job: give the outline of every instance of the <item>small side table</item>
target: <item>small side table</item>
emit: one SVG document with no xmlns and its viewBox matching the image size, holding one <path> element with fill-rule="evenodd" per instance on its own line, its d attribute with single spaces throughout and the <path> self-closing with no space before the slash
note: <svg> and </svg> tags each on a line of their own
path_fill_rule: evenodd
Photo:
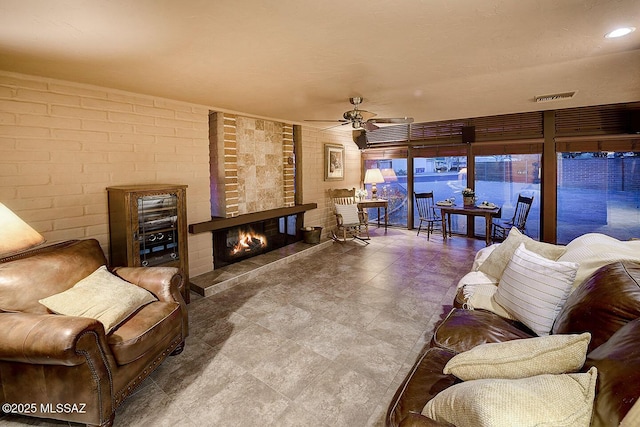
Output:
<svg viewBox="0 0 640 427">
<path fill-rule="evenodd" d="M 380 208 L 384 208 L 384 220 L 385 234 L 388 227 L 388 201 L 384 199 L 364 199 L 366 200 L 361 200 L 356 203 L 359 209 L 377 208 L 378 215 L 377 219 L 377 223 L 378 229 L 380 226 Z"/>
</svg>

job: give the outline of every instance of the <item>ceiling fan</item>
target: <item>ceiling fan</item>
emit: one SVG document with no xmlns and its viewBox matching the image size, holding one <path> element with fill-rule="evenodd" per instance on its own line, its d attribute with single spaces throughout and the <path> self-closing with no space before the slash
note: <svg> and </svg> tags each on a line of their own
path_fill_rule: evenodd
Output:
<svg viewBox="0 0 640 427">
<path fill-rule="evenodd" d="M 351 124 L 354 129 L 365 129 L 366 131 L 370 131 L 380 128 L 375 124 L 406 124 L 411 123 L 415 120 L 409 117 L 395 118 L 375 118 L 376 114 L 364 110 L 360 110 L 359 106 L 363 101 L 363 97 L 352 97 L 348 99 L 354 107 L 351 111 L 346 111 L 343 115 L 343 119 L 337 120 L 306 120 L 304 121 L 317 122 L 339 122 L 343 125 Z"/>
</svg>

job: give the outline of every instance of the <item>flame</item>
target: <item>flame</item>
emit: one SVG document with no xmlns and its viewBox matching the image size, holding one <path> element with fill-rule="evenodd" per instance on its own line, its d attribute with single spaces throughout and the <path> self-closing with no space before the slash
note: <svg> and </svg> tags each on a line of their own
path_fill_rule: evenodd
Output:
<svg viewBox="0 0 640 427">
<path fill-rule="evenodd" d="M 266 247 L 266 237 L 262 235 L 256 233 L 252 230 L 248 231 L 239 231 L 238 236 L 238 241 L 235 246 L 231 250 L 231 254 L 234 255 L 248 250 L 253 249 L 257 246 L 261 248 Z"/>
</svg>

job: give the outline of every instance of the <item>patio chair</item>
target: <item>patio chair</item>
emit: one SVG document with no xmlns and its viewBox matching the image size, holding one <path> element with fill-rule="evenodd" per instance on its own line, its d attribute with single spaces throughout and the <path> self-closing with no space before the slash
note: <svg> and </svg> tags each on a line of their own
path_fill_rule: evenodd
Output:
<svg viewBox="0 0 640 427">
<path fill-rule="evenodd" d="M 492 239 L 494 242 L 503 241 L 507 236 L 510 230 L 515 227 L 524 234 L 525 233 L 526 223 L 533 201 L 534 196 L 528 197 L 519 194 L 513 217 L 509 220 L 504 220 L 500 219 L 493 222 L 493 228 Z"/>
<path fill-rule="evenodd" d="M 436 211 L 433 192 L 428 192 L 424 193 L 414 193 L 417 208 L 420 220 L 417 234 L 418 236 L 422 229 L 423 223 L 426 223 L 427 240 L 430 240 L 430 234 L 434 231 L 434 227 L 441 224 L 441 218 Z"/>
</svg>

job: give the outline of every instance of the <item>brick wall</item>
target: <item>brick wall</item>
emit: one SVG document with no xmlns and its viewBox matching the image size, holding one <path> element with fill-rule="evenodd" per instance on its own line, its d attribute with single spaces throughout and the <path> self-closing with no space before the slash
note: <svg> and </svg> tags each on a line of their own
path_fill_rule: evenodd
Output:
<svg viewBox="0 0 640 427">
<path fill-rule="evenodd" d="M 188 223 L 209 221 L 214 202 L 210 185 L 210 159 L 220 156 L 234 157 L 236 115 L 224 114 L 225 144 L 222 153 L 209 153 L 209 107 L 105 88 L 0 71 L 0 200 L 52 242 L 70 239 L 96 238 L 108 255 L 108 212 L 106 187 L 116 185 L 162 183 L 187 185 Z M 302 153 L 295 153 L 301 163 L 297 172 L 303 175 L 303 203 L 317 203 L 319 208 L 305 213 L 305 225 L 324 227 L 324 234 L 336 225 L 328 192 L 330 188 L 360 187 L 360 154 L 349 132 L 327 131 L 302 127 Z M 190 277 L 212 270 L 212 240 L 209 233 L 189 235 Z M 324 181 L 323 160 L 325 143 L 344 144 L 346 157 L 344 181 Z M 294 203 L 294 167 L 287 162 L 293 151 L 293 129 L 286 123 L 283 127 L 284 203 L 287 207 Z M 237 191 L 237 170 L 225 171 L 224 184 L 230 192 Z"/>
<path fill-rule="evenodd" d="M 0 200 L 45 236 L 49 242 L 80 238 L 97 238 L 108 255 L 109 251 L 107 195 L 105 187 L 115 185 L 158 183 L 187 184 L 188 222 L 206 221 L 210 218 L 209 189 L 208 108 L 201 106 L 98 87 L 9 73 L 0 72 Z M 193 276 L 211 270 L 211 236 L 189 236 L 190 275 Z"/>
</svg>

